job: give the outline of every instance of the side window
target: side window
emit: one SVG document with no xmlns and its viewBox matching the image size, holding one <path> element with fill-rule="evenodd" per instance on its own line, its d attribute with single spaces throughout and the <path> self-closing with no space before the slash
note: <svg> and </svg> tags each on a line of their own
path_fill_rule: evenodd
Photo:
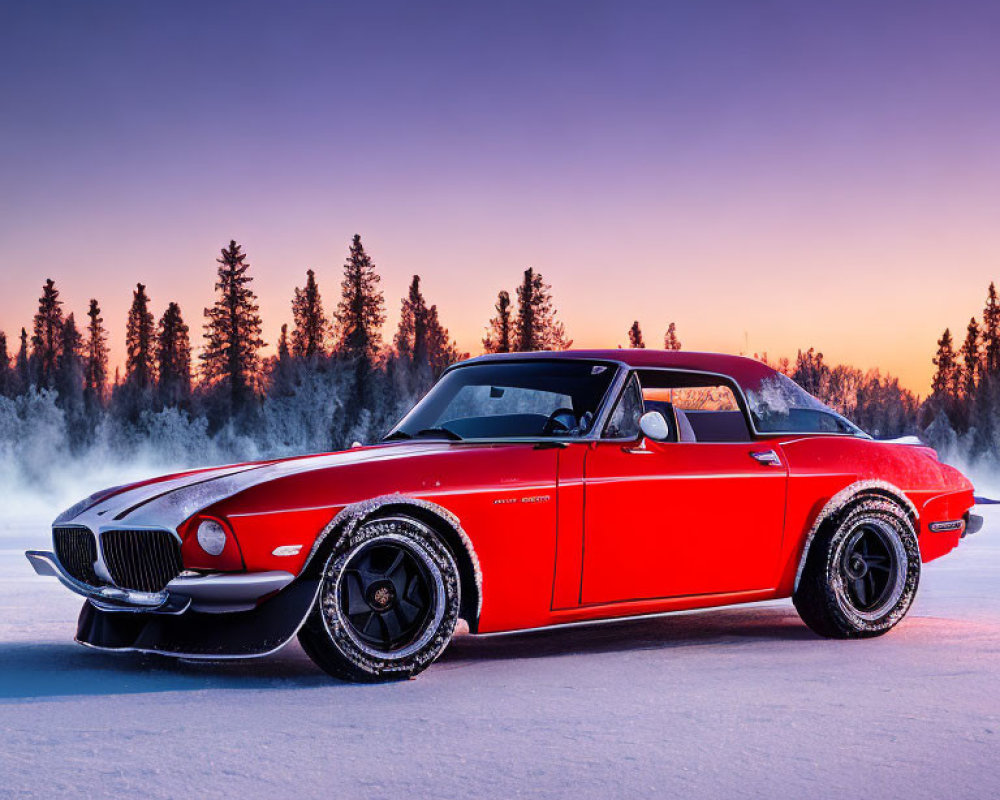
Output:
<svg viewBox="0 0 1000 800">
<path fill-rule="evenodd" d="M 633 439 L 639 437 L 639 420 L 643 412 L 643 398 L 637 378 L 633 375 L 629 379 L 618 400 L 603 433 L 605 438 L 626 439 Z"/>
<path fill-rule="evenodd" d="M 748 442 L 752 439 L 746 418 L 734 391 L 728 383 L 712 376 L 668 371 L 650 371 L 641 373 L 644 401 L 646 409 L 659 411 L 671 422 L 676 424 L 678 441 L 685 442 L 723 443 L 728 442 Z"/>
</svg>

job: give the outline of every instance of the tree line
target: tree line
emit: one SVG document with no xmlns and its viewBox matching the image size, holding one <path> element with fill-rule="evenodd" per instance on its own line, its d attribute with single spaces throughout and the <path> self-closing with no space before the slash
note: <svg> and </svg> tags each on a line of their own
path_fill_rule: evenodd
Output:
<svg viewBox="0 0 1000 800">
<path fill-rule="evenodd" d="M 384 343 L 385 301 L 377 268 L 357 234 L 349 244 L 336 303 L 327 310 L 315 270 L 306 270 L 303 286 L 295 288 L 291 303 L 291 325 L 282 325 L 274 354 L 265 358 L 260 311 L 248 255 L 235 240 L 222 249 L 217 260 L 214 303 L 203 310 L 203 345 L 194 356 L 191 330 L 178 303 L 170 301 L 157 320 L 145 283 L 136 283 L 126 321 L 124 373 L 109 374 L 108 334 L 98 299 L 91 299 L 82 331 L 73 313 L 66 313 L 55 281 L 46 279 L 30 331 L 22 327 L 16 353 L 9 353 L 6 336 L 0 331 L 0 399 L 45 395 L 62 412 L 73 445 L 81 445 L 101 424 L 146 429 L 167 409 L 205 421 L 209 434 L 227 426 L 250 435 L 262 425 L 261 414 L 301 394 L 310 394 L 318 405 L 312 412 L 330 415 L 329 427 L 311 449 L 341 446 L 358 433 L 369 436 L 426 391 L 447 366 L 465 357 L 441 321 L 437 305 L 427 302 L 416 274 L 401 301 L 399 324 L 390 343 Z M 536 269 L 527 268 L 512 300 L 507 290 L 500 292 L 482 344 L 487 353 L 567 348 L 571 345 L 555 308 L 550 286 Z M 363 419 L 362 430 L 352 420 Z"/>
<path fill-rule="evenodd" d="M 379 275 L 358 234 L 353 237 L 343 270 L 340 298 L 330 314 L 325 308 L 315 270 L 307 269 L 303 287 L 296 287 L 291 303 L 292 327 L 282 325 L 275 356 L 263 358 L 262 322 L 247 255 L 235 240 L 221 250 L 217 269 L 214 304 L 204 310 L 204 344 L 193 361 L 191 333 L 178 303 L 170 301 L 157 322 L 145 283 L 136 283 L 126 321 L 124 374 L 109 375 L 108 334 L 97 298 L 90 300 L 85 329 L 79 330 L 73 313 L 65 314 L 59 290 L 51 278 L 44 283 L 30 334 L 22 327 L 17 352 L 9 355 L 6 336 L 0 331 L 0 395 L 11 397 L 34 390 L 55 392 L 61 406 L 75 416 L 88 416 L 103 410 L 134 421 L 145 411 L 173 407 L 206 413 L 215 423 L 242 416 L 270 392 L 288 393 L 302 369 L 322 371 L 333 361 L 353 369 L 356 399 L 363 403 L 378 370 L 409 378 L 411 389 L 424 389 L 450 364 L 465 357 L 441 322 L 437 306 L 423 298 L 420 275 L 414 275 L 401 305 L 400 321 L 390 346 L 382 346 L 385 305 Z M 555 310 L 551 287 L 537 270 L 527 268 L 512 300 L 509 291 L 500 291 L 482 343 L 484 352 L 495 353 L 566 349 L 573 344 Z M 646 347 L 638 320 L 628 330 L 629 347 Z M 663 344 L 668 349 L 681 349 L 674 323 L 670 322 Z"/>
<path fill-rule="evenodd" d="M 45 280 L 30 330 L 22 327 L 14 353 L 0 332 L 0 425 L 7 414 L 7 431 L 26 426 L 32 414 L 58 414 L 69 447 L 80 451 L 100 438 L 117 446 L 159 436 L 162 440 L 229 442 L 222 456 L 267 455 L 334 448 L 377 438 L 423 394 L 448 365 L 465 357 L 443 323 L 437 306 L 425 298 L 419 275 L 414 275 L 401 302 L 398 327 L 389 341 L 383 341 L 386 303 L 379 273 L 358 234 L 350 242 L 335 303 L 325 304 L 316 270 L 308 269 L 290 301 L 290 323 L 282 325 L 273 354 L 264 356 L 263 326 L 250 263 L 241 245 L 232 240 L 218 255 L 213 303 L 202 311 L 200 349 L 178 303 L 170 300 L 157 318 L 145 283 L 136 283 L 126 321 L 124 370 L 109 374 L 108 334 L 99 302 L 91 298 L 83 325 L 67 312 L 53 279 Z M 923 402 L 890 375 L 829 363 L 815 349 L 800 350 L 793 361 L 754 354 L 877 437 L 919 433 L 937 445 L 979 455 L 996 452 L 1000 426 L 995 419 L 1000 402 L 1000 305 L 992 283 L 980 324 L 973 318 L 959 350 L 946 329 L 939 343 L 932 392 Z M 513 292 L 499 291 L 481 343 L 487 353 L 566 349 L 573 345 L 556 310 L 551 287 L 536 269 L 527 268 Z M 647 346 L 638 319 L 625 332 L 628 347 Z M 682 348 L 675 323 L 670 322 L 663 337 L 664 349 Z"/>
<path fill-rule="evenodd" d="M 996 462 L 1000 450 L 1000 301 L 995 285 L 992 281 L 988 287 L 980 322 L 975 316 L 971 317 L 960 346 L 948 327 L 942 333 L 933 362 L 935 366 L 930 395 L 921 411 L 921 422 L 929 440 L 940 448 L 959 453 L 970 462 L 984 459 Z"/>
</svg>

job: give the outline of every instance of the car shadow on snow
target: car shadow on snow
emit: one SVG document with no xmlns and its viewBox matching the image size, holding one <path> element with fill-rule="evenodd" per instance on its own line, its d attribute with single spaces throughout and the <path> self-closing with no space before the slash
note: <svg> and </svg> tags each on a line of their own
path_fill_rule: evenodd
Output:
<svg viewBox="0 0 1000 800">
<path fill-rule="evenodd" d="M 0 642 L 0 702 L 17 699 L 65 697 L 83 695 L 110 695 L 215 689 L 298 688 L 329 685 L 332 680 L 313 665 L 297 645 L 289 645 L 274 655 L 260 659 L 188 662 L 167 657 L 129 653 L 107 653 L 85 648 L 73 642 L 60 643 Z"/>
<path fill-rule="evenodd" d="M 750 641 L 771 640 L 780 641 L 817 639 L 803 623 L 790 605 L 773 605 L 697 611 L 576 625 L 489 636 L 457 636 L 441 658 L 442 662 L 476 661 L 502 659 L 539 658 L 565 655 L 667 649 L 714 644 L 736 644 Z"/>
<path fill-rule="evenodd" d="M 107 653 L 84 648 L 72 642 L 0 642 L 0 700 L 38 699 L 87 695 L 110 695 L 215 689 L 291 689 L 329 686 L 338 682 L 321 672 L 294 642 L 273 655 L 257 659 L 221 661 L 183 661 L 170 658 L 129 653 Z M 483 637 L 458 634 L 440 659 L 443 665 L 459 666 L 477 662 L 672 648 L 768 640 L 783 641 L 816 638 L 803 624 L 790 606 L 750 606 L 743 608 L 701 611 Z"/>
</svg>

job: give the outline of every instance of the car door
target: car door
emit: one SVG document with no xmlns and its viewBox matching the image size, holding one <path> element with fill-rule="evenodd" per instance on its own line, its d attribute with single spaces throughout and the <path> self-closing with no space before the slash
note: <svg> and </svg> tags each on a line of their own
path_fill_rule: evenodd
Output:
<svg viewBox="0 0 1000 800">
<path fill-rule="evenodd" d="M 657 441 L 627 436 L 598 441 L 586 455 L 584 483 L 585 504 L 581 604 L 596 604 L 682 596 L 733 593 L 772 588 L 776 579 L 783 527 L 787 471 L 776 441 L 720 441 Z M 708 438 L 721 438 L 711 434 L 712 426 L 699 417 L 699 426 Z M 637 383 L 627 385 L 624 392 L 636 392 Z M 636 433 L 637 423 L 624 433 Z"/>
</svg>

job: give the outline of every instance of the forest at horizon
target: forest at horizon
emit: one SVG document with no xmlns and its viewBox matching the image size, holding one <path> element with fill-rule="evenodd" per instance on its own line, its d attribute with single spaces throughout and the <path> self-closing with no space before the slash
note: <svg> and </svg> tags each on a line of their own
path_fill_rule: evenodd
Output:
<svg viewBox="0 0 1000 800">
<path fill-rule="evenodd" d="M 91 299 L 83 323 L 64 309 L 55 282 L 46 280 L 31 326 L 21 328 L 13 353 L 4 332 L 0 338 L 0 465 L 44 479 L 44 466 L 54 455 L 67 460 L 96 454 L 119 459 L 141 451 L 167 463 L 195 455 L 204 463 L 325 451 L 377 440 L 420 398 L 448 365 L 464 358 L 444 324 L 437 306 L 424 297 L 417 274 L 400 302 L 400 321 L 391 339 L 384 338 L 385 300 L 376 266 L 357 234 L 350 244 L 336 303 L 326 306 L 315 272 L 309 269 L 291 301 L 291 325 L 283 324 L 274 355 L 263 355 L 262 325 L 249 257 L 235 240 L 220 251 L 213 304 L 204 309 L 202 347 L 194 347 L 191 327 L 178 303 L 168 302 L 157 320 L 144 284 L 136 283 L 126 325 L 125 371 L 109 375 L 108 335 L 97 299 Z M 813 348 L 799 349 L 794 359 L 755 354 L 879 439 L 916 434 L 953 459 L 995 461 L 1000 430 L 1000 303 L 991 283 L 980 325 L 974 317 L 959 348 L 947 329 L 939 341 L 931 394 L 921 400 L 889 374 L 829 363 Z M 540 272 L 526 268 L 514 292 L 499 291 L 481 343 L 484 353 L 567 349 L 573 343 L 559 319 L 551 287 Z M 638 320 L 625 332 L 629 348 L 647 346 Z M 670 321 L 662 340 L 665 349 L 682 349 L 677 327 Z"/>
</svg>

